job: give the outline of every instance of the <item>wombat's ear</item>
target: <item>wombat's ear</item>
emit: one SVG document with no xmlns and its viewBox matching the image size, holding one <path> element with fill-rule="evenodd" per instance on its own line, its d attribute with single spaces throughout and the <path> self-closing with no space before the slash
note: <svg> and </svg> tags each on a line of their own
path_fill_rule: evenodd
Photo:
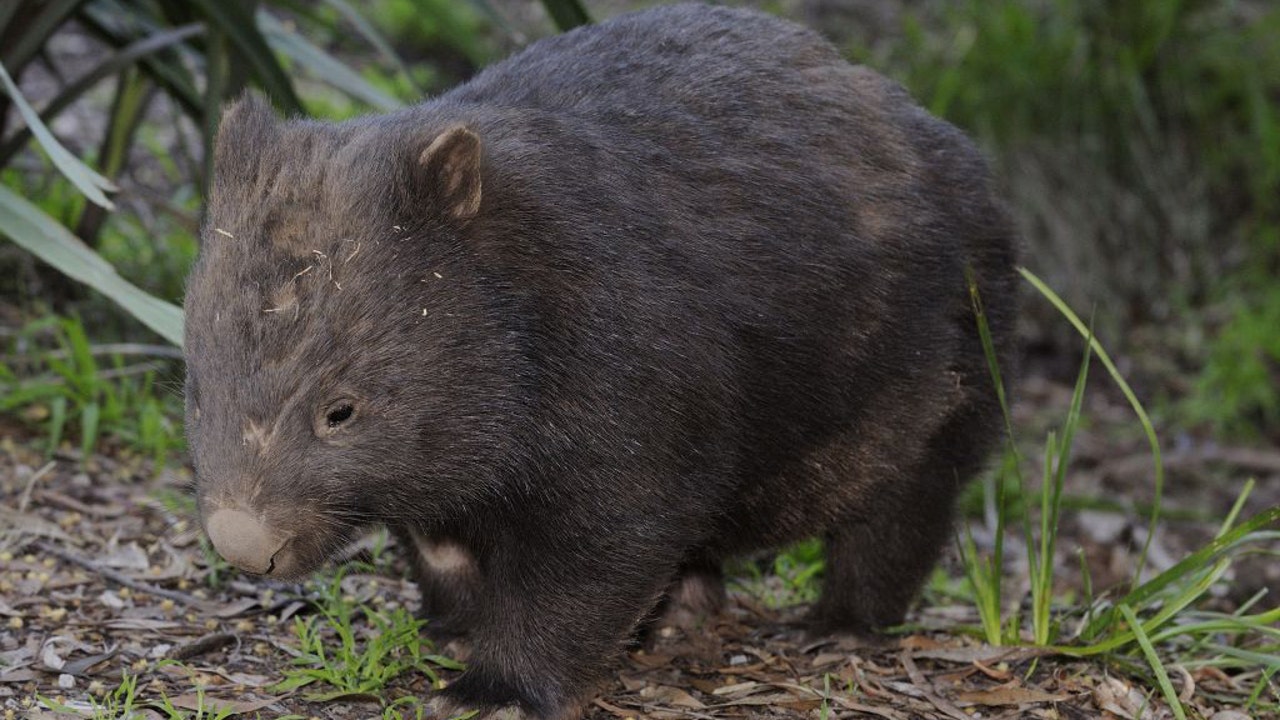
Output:
<svg viewBox="0 0 1280 720">
<path fill-rule="evenodd" d="M 249 180 L 258 172 L 262 154 L 269 148 L 273 147 L 278 133 L 278 121 L 268 102 L 259 94 L 246 92 L 223 111 L 215 139 L 214 154 L 214 167 L 215 179 L 219 184 L 238 179 Z"/>
<path fill-rule="evenodd" d="M 458 220 L 467 220 L 475 216 L 479 209 L 481 198 L 481 156 L 482 144 L 478 135 L 463 125 L 455 125 L 445 129 L 428 144 L 418 157 L 416 171 L 427 194 L 436 200 L 436 206 L 446 217 Z"/>
</svg>

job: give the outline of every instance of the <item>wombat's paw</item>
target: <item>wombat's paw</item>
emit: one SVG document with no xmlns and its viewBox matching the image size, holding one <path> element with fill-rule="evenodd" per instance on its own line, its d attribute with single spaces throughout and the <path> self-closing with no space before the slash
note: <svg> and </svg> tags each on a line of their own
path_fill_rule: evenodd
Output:
<svg viewBox="0 0 1280 720">
<path fill-rule="evenodd" d="M 468 645 L 467 638 L 470 632 L 465 628 L 459 628 L 447 619 L 420 612 L 416 616 L 425 621 L 420 631 L 422 636 L 430 640 L 438 647 L 446 647 L 457 643 L 460 648 Z"/>
<path fill-rule="evenodd" d="M 445 656 L 463 663 L 467 662 L 471 655 L 472 649 L 471 644 L 466 638 L 456 637 L 442 644 L 436 645 Z"/>
<path fill-rule="evenodd" d="M 454 718 L 468 717 L 468 720 L 541 720 L 538 716 L 528 713 L 517 705 L 510 705 L 502 707 L 481 710 L 474 715 L 470 715 L 475 709 L 454 699 L 443 696 L 437 696 L 428 703 L 426 717 L 441 720 L 448 720 Z"/>
<path fill-rule="evenodd" d="M 579 720 L 588 701 L 595 695 L 594 688 L 577 692 L 573 695 L 551 694 L 535 697 L 522 697 L 510 686 L 498 679 L 475 674 L 478 667 L 474 666 L 428 703 L 429 717 L 441 720 L 467 715 L 469 720 Z M 544 683 L 533 683 L 537 687 L 545 687 Z"/>
<path fill-rule="evenodd" d="M 662 614 L 655 623 L 655 628 L 674 627 L 686 630 L 698 627 L 721 611 L 725 602 L 725 590 L 722 578 L 717 574 L 701 572 L 692 572 L 681 576 L 670 591 Z"/>
<path fill-rule="evenodd" d="M 835 613 L 819 604 L 806 613 L 801 624 L 807 637 L 814 641 L 825 638 L 835 639 L 842 648 L 852 649 L 859 648 L 881 648 L 896 642 L 894 638 L 881 633 L 878 628 L 893 626 L 902 621 L 872 625 L 863 615 Z"/>
</svg>

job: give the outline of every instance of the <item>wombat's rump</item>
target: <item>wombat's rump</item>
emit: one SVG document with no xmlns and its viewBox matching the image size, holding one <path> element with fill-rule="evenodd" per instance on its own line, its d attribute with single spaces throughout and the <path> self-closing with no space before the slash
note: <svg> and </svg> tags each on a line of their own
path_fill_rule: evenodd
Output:
<svg viewBox="0 0 1280 720">
<path fill-rule="evenodd" d="M 688 5 L 641 12 L 543 41 L 435 100 L 395 113 L 338 123 L 278 120 L 258 101 L 247 99 L 227 110 L 218 138 L 207 222 L 187 298 L 188 428 L 203 521 L 218 551 L 245 570 L 284 577 L 306 573 L 371 523 L 391 526 L 411 553 L 433 635 L 466 635 L 473 650 L 468 670 L 444 694 L 459 705 L 485 709 L 513 705 L 540 717 L 574 716 L 629 633 L 662 604 L 714 603 L 723 557 L 818 534 L 827 540 L 826 586 L 812 617 L 821 629 L 861 631 L 899 622 L 949 534 L 953 498 L 999 439 L 999 411 L 971 305 L 966 267 L 982 293 L 1000 361 L 1010 364 L 1015 299 L 1013 230 L 991 190 L 983 160 L 961 133 L 917 108 L 897 85 L 845 61 L 815 34 L 791 24 L 744 11 Z"/>
</svg>

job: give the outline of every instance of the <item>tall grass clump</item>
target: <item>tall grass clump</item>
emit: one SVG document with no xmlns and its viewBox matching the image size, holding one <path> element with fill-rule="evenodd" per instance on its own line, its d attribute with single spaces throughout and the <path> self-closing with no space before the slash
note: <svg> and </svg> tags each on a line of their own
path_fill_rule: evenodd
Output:
<svg viewBox="0 0 1280 720">
<path fill-rule="evenodd" d="M 1173 664 L 1186 668 L 1210 666 L 1251 678 L 1262 672 L 1244 702 L 1259 703 L 1260 689 L 1280 665 L 1280 607 L 1253 612 L 1257 597 L 1230 614 L 1203 609 L 1212 591 L 1237 559 L 1256 550 L 1260 544 L 1280 540 L 1280 506 L 1242 520 L 1239 514 L 1254 485 L 1248 482 L 1212 541 L 1156 576 L 1144 578 L 1145 545 L 1130 587 L 1087 599 L 1079 606 L 1054 610 L 1053 601 L 1055 548 L 1065 480 L 1092 359 L 1096 357 L 1130 403 L 1151 447 L 1155 496 L 1147 542 L 1154 538 L 1163 490 L 1163 470 L 1158 439 L 1147 413 L 1090 328 L 1043 281 L 1025 269 L 1022 276 L 1084 337 L 1086 350 L 1061 429 L 1048 433 L 1039 480 L 1039 507 L 1028 507 L 1025 499 L 1035 494 L 1023 474 L 1015 427 L 1010 419 L 1007 399 L 1001 396 L 1008 435 L 1005 462 L 999 467 L 995 484 L 997 517 L 995 543 L 990 553 L 980 553 L 969 533 L 962 538 L 962 556 L 981 622 L 982 636 L 992 644 L 1029 644 L 1048 648 L 1065 656 L 1096 658 L 1155 683 L 1176 717 L 1188 717 L 1166 669 Z M 1030 573 L 1029 620 L 1020 615 L 1021 601 L 1005 598 L 1003 535 L 1013 513 L 1006 488 L 1011 483 L 1024 503 L 1020 514 Z M 976 287 L 973 291 L 975 315 L 997 386 L 1000 378 Z"/>
</svg>

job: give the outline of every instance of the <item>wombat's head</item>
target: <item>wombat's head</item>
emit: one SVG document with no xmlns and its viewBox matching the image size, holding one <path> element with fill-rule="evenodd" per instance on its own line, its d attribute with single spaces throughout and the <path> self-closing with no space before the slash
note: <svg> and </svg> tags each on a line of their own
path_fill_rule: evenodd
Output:
<svg viewBox="0 0 1280 720">
<path fill-rule="evenodd" d="M 482 203 L 482 145 L 477 135 L 463 126 L 406 114 L 335 124 L 279 120 L 261 100 L 248 97 L 226 110 L 217 139 L 209 208 L 186 298 L 187 424 L 202 522 L 219 554 L 244 571 L 287 577 L 307 573 L 371 522 L 424 527 L 465 510 L 476 497 L 490 491 L 519 404 L 515 382 L 521 373 L 504 298 L 510 295 L 477 258 L 472 238 Z"/>
</svg>

